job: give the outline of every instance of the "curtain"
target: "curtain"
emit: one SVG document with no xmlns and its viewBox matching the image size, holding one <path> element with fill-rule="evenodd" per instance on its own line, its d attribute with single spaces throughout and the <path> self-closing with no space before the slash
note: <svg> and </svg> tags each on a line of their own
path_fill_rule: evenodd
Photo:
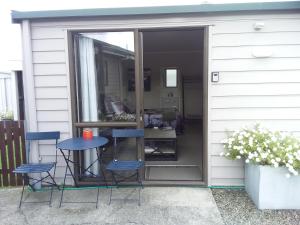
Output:
<svg viewBox="0 0 300 225">
<path fill-rule="evenodd" d="M 81 97 L 82 121 L 87 122 L 93 122 L 98 121 L 98 117 L 97 91 L 96 89 L 97 85 L 96 72 L 95 57 L 95 53 L 94 44 L 92 39 L 86 37 L 80 36 L 79 39 L 79 52 L 80 70 L 81 92 Z M 85 151 L 84 159 L 85 167 L 86 168 L 94 161 L 97 159 L 96 149 Z M 89 170 L 95 174 L 99 174 L 99 164 L 95 163 L 93 167 Z M 93 135 L 96 136 L 98 135 L 98 129 L 94 128 L 93 131 Z"/>
</svg>

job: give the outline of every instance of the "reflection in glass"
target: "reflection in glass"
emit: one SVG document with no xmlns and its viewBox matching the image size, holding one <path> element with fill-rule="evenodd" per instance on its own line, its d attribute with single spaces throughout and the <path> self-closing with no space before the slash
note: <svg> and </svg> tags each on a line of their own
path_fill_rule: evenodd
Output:
<svg viewBox="0 0 300 225">
<path fill-rule="evenodd" d="M 133 32 L 104 32 L 100 33 L 82 33 L 74 35 L 76 73 L 77 92 L 78 112 L 78 117 L 80 122 L 111 121 L 135 121 L 135 91 L 130 89 L 128 80 L 135 81 L 133 67 L 134 69 L 134 37 Z"/>
</svg>

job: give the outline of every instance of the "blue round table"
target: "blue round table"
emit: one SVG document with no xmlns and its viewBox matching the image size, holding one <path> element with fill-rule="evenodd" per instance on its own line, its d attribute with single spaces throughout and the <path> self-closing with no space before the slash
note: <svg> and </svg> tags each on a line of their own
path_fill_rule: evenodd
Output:
<svg viewBox="0 0 300 225">
<path fill-rule="evenodd" d="M 86 172 L 92 175 L 93 176 L 97 177 L 97 175 L 93 173 L 89 170 L 95 163 L 99 163 L 100 165 L 100 170 L 104 179 L 105 183 L 106 183 L 104 172 L 102 169 L 101 164 L 102 166 L 101 159 L 101 152 L 100 154 L 98 150 L 101 146 L 102 147 L 108 143 L 108 139 L 104 137 L 99 136 L 95 136 L 90 140 L 86 140 L 81 137 L 75 138 L 71 138 L 63 141 L 57 144 L 57 148 L 59 149 L 63 156 L 66 163 L 65 175 L 64 177 L 63 186 L 61 194 L 60 204 L 59 207 L 61 207 L 63 200 L 63 194 L 64 192 L 66 179 L 67 175 L 71 175 L 75 184 L 76 188 L 78 185 L 74 174 L 72 171 L 70 163 L 71 164 L 76 165 L 80 168 L 81 168 L 80 164 L 70 159 L 71 153 L 72 152 L 76 151 L 76 152 L 89 150 L 93 150 L 93 149 L 97 151 L 97 159 L 88 166 L 87 168 L 83 169 L 82 174 L 86 173 Z M 97 198 L 96 202 L 92 202 L 97 204 L 96 205 L 96 209 L 98 205 L 99 191 L 99 187 L 97 193 Z M 91 202 L 81 202 L 84 203 L 92 203 Z M 70 174 L 67 174 L 67 173 L 69 169 Z M 67 150 L 67 153 L 63 152 Z M 75 203 L 73 202 L 69 202 L 70 203 Z M 64 202 L 64 203 L 68 203 L 68 202 Z"/>
<path fill-rule="evenodd" d="M 108 143 L 108 139 L 104 137 L 96 136 L 94 136 L 93 139 L 89 140 L 86 140 L 81 137 L 75 138 L 71 138 L 58 143 L 57 148 L 61 149 L 62 150 L 79 151 L 92 149 L 95 148 L 101 147 Z"/>
</svg>

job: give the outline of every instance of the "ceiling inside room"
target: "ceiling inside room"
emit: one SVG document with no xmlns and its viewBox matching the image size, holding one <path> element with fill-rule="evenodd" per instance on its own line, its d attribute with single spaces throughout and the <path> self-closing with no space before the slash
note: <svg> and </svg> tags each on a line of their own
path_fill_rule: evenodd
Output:
<svg viewBox="0 0 300 225">
<path fill-rule="evenodd" d="M 174 30 L 156 31 L 151 31 L 143 32 L 143 47 L 144 53 L 159 52 L 163 52 L 194 51 L 201 51 L 203 48 L 203 29 L 199 29 L 197 30 L 183 30 L 179 31 Z"/>
</svg>

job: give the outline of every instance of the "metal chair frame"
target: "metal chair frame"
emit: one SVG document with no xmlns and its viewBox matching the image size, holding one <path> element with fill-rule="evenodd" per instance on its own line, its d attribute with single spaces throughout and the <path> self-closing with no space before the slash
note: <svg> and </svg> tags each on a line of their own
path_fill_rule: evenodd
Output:
<svg viewBox="0 0 300 225">
<path fill-rule="evenodd" d="M 121 182 L 124 182 L 129 179 L 136 176 L 136 180 L 140 187 L 139 189 L 138 196 L 138 204 L 140 207 L 140 194 L 141 190 L 143 187 L 142 181 L 140 175 L 140 169 L 144 166 L 144 162 L 140 159 L 135 161 L 133 160 L 130 161 L 120 160 L 117 159 L 117 138 L 139 138 L 144 137 L 144 130 L 142 129 L 113 129 L 112 132 L 112 136 L 114 139 L 114 158 L 106 167 L 107 170 L 111 172 L 113 181 L 116 187 L 119 188 Z M 129 171 L 133 171 L 136 172 L 129 176 L 123 176 L 119 173 L 123 172 L 127 172 Z M 111 188 L 109 202 L 109 204 L 111 204 L 112 194 L 112 186 Z M 115 177 L 117 176 L 122 178 L 123 179 L 119 180 Z"/>
<path fill-rule="evenodd" d="M 56 131 L 51 132 L 27 132 L 25 137 L 26 143 L 26 156 L 27 164 L 23 164 L 15 169 L 13 172 L 18 174 L 22 174 L 23 182 L 22 191 L 20 200 L 19 205 L 19 210 L 23 203 L 43 203 L 48 202 L 51 207 L 53 192 L 53 188 L 56 187 L 59 189 L 59 187 L 55 181 L 55 176 L 57 160 L 57 149 L 56 147 L 55 162 L 41 163 L 30 163 L 29 157 L 30 153 L 30 144 L 32 141 L 49 140 L 55 140 L 56 146 L 60 137 L 60 132 Z M 38 183 L 44 184 L 43 183 L 49 184 L 51 187 L 50 196 L 48 201 L 27 201 L 23 200 L 24 196 L 25 187 L 27 183 L 30 188 L 34 191 L 36 191 L 35 185 Z M 35 178 L 30 176 L 29 174 L 36 174 L 39 173 L 41 178 Z M 49 172 L 54 168 L 53 175 Z M 47 177 L 51 179 L 51 181 L 46 181 Z M 46 173 L 46 175 L 42 177 L 42 173 Z"/>
</svg>

